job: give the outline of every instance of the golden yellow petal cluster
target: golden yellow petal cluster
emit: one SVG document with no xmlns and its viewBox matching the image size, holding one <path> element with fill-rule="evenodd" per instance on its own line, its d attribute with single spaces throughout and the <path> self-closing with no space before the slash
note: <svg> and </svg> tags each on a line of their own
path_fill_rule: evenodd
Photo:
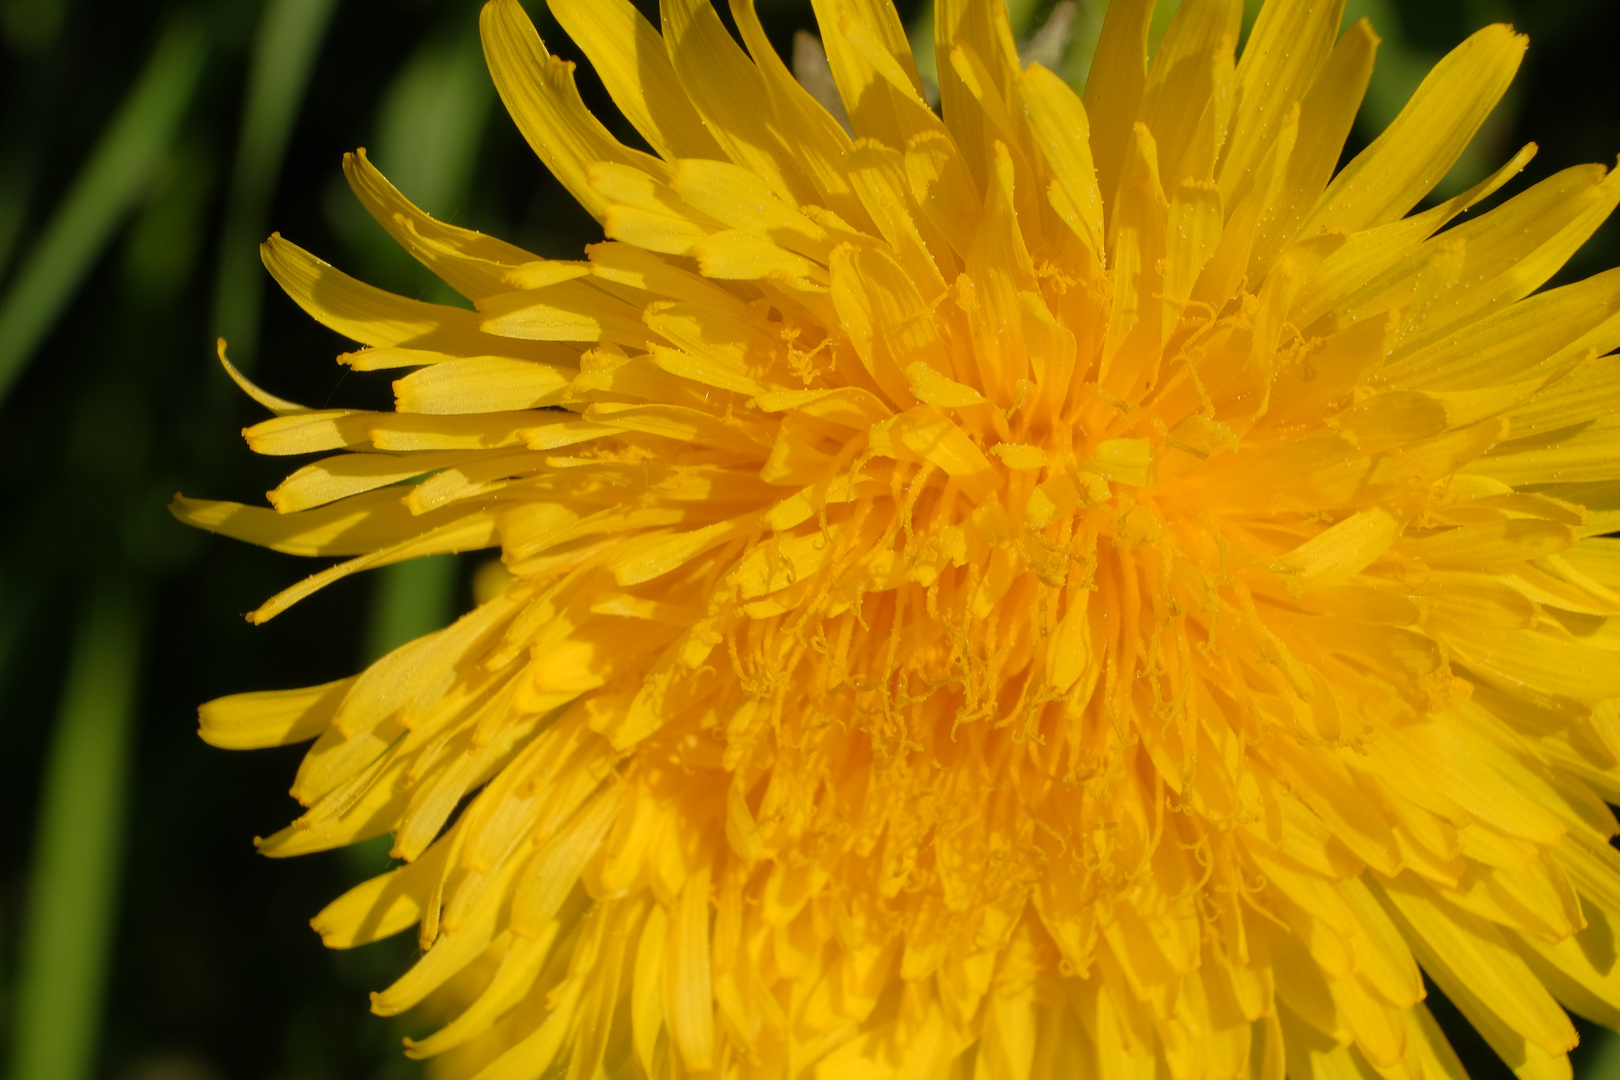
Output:
<svg viewBox="0 0 1620 1080">
<path fill-rule="evenodd" d="M 400 243 L 472 303 L 440 307 L 370 289 L 276 236 L 263 249 L 275 279 L 315 318 L 365 347 L 338 358 L 355 369 L 401 369 L 395 412 L 302 409 L 252 388 L 279 415 L 245 432 L 261 454 L 327 453 L 269 493 L 274 509 L 180 499 L 183 520 L 286 552 L 353 557 L 268 601 L 258 622 L 338 576 L 422 554 L 497 547 L 511 581 L 467 616 L 337 684 L 227 698 L 202 707 L 203 737 L 228 748 L 314 740 L 292 790 L 308 811 L 261 847 L 288 856 L 391 832 L 401 867 L 338 898 L 314 923 L 340 949 L 416 927 L 425 954 L 373 1006 L 392 1015 L 434 996 L 461 1011 L 408 1051 L 477 1077 L 961 1078 L 1456 1080 L 1462 1069 L 1424 1004 L 1424 971 L 1524 1080 L 1568 1078 L 1572 1011 L 1620 1026 L 1620 863 L 1608 801 L 1620 801 L 1620 539 L 1620 370 L 1620 272 L 1538 292 L 1620 201 L 1620 178 L 1598 166 L 1571 168 L 1466 218 L 1524 166 L 1532 146 L 1475 189 L 1412 215 L 1458 158 L 1515 75 L 1526 41 L 1504 25 L 1481 30 L 1441 61 L 1387 132 L 1334 176 L 1379 43 L 1365 21 L 1340 34 L 1343 1 L 1269 0 L 1238 57 L 1242 0 L 1183 0 L 1149 64 L 1150 0 L 1113 0 L 1083 98 L 1041 66 L 1021 66 L 1000 0 L 937 0 L 940 114 L 931 109 L 889 0 L 814 2 L 852 135 L 796 82 L 767 42 L 750 0 L 731 0 L 741 45 L 706 0 L 663 0 L 658 31 L 625 0 L 549 0 L 651 153 L 623 146 L 581 103 L 571 64 L 550 55 L 516 0 L 492 0 L 483 12 L 484 45 L 500 95 L 536 153 L 606 231 L 580 261 L 550 261 L 422 214 L 357 153 L 345 163 L 354 192 Z"/>
</svg>

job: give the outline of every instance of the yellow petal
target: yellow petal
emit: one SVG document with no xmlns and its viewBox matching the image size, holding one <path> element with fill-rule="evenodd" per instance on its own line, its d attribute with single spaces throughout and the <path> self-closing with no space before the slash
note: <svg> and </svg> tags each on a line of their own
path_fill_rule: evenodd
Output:
<svg viewBox="0 0 1620 1080">
<path fill-rule="evenodd" d="M 647 326 L 687 353 L 716 363 L 744 377 L 763 371 L 776 357 L 781 346 L 742 312 L 715 308 L 707 304 L 675 301 L 657 301 L 647 306 L 642 316 Z M 755 389 L 752 394 L 764 393 L 762 389 Z"/>
<path fill-rule="evenodd" d="M 980 499 L 987 493 L 992 470 L 983 453 L 956 423 L 930 406 L 921 405 L 872 430 L 871 446 L 873 453 L 932 463 L 957 480 L 970 497 Z"/>
<path fill-rule="evenodd" d="M 393 383 L 397 407 L 402 412 L 430 414 L 467 414 L 538 408 L 559 403 L 577 371 L 552 365 L 498 356 L 479 356 L 458 359 L 418 370 Z"/>
<path fill-rule="evenodd" d="M 1620 669 L 1611 650 L 1561 640 L 1533 630 L 1509 629 L 1447 636 L 1462 662 L 1510 688 L 1523 687 L 1546 694 L 1564 695 L 1590 703 L 1620 696 Z"/>
<path fill-rule="evenodd" d="M 385 414 L 373 413 L 356 410 L 322 410 L 311 412 L 301 412 L 275 418 L 244 429 L 243 434 L 250 448 L 259 453 L 270 455 L 291 455 L 361 446 L 369 441 L 369 427 L 372 420 Z"/>
<path fill-rule="evenodd" d="M 1426 1005 L 1419 1003 L 1408 1011 L 1408 1043 L 1412 1048 L 1412 1057 L 1423 1070 L 1421 1075 L 1432 1080 L 1467 1080 L 1468 1075 L 1446 1037 Z"/>
<path fill-rule="evenodd" d="M 704 237 L 690 248 L 688 253 L 698 260 L 702 272 L 707 276 L 723 280 L 752 280 L 767 279 L 800 284 L 806 287 L 826 287 L 827 272 L 811 261 L 765 238 L 739 230 L 727 230 Z"/>
<path fill-rule="evenodd" d="M 664 180 L 669 172 L 659 159 L 621 145 L 584 105 L 573 80 L 573 64 L 550 55 L 518 0 L 494 0 L 482 9 L 480 23 L 486 59 L 501 99 L 534 151 L 581 205 L 600 221 L 608 203 L 590 184 L 587 166 L 602 162 L 627 165 Z"/>
<path fill-rule="evenodd" d="M 465 309 L 407 299 L 357 281 L 276 234 L 260 247 L 265 267 L 292 299 L 313 317 L 339 333 L 369 346 L 413 345 L 457 351 L 478 338 L 477 315 Z"/>
<path fill-rule="evenodd" d="M 776 196 L 759 176 L 745 169 L 726 162 L 695 160 L 684 160 L 677 164 L 671 187 L 687 204 L 732 228 L 771 240 L 790 250 L 825 264 L 829 252 L 837 241 L 822 227 Z"/>
<path fill-rule="evenodd" d="M 916 287 L 932 300 L 945 292 L 947 276 L 952 277 L 957 266 L 950 244 L 913 201 L 903 153 L 869 139 L 861 139 L 853 146 L 847 159 L 850 180 L 877 231 L 889 245 Z"/>
<path fill-rule="evenodd" d="M 894 149 L 904 147 L 908 138 L 924 126 L 943 129 L 928 107 L 903 28 L 893 7 L 878 0 L 813 0 L 813 6 L 832 73 L 856 136 L 872 138 Z"/>
<path fill-rule="evenodd" d="M 1620 173 L 1594 166 L 1557 175 L 1473 221 L 1466 222 L 1430 243 L 1434 245 L 1461 245 L 1468 274 L 1418 312 L 1416 302 L 1406 319 L 1405 335 L 1414 346 L 1438 338 L 1463 320 L 1475 319 L 1524 298 L 1554 275 L 1620 203 Z"/>
<path fill-rule="evenodd" d="M 500 488 L 507 482 L 532 477 L 545 468 L 550 460 L 542 454 L 518 451 L 499 454 L 480 454 L 471 460 L 449 465 L 411 487 L 402 501 L 413 514 L 422 515 L 460 500 L 484 495 Z"/>
<path fill-rule="evenodd" d="M 770 100 L 770 92 L 760 72 L 727 30 L 708 0 L 662 0 L 660 7 L 664 43 L 682 88 L 731 161 L 761 177 L 778 196 L 797 206 L 817 202 L 818 194 L 799 166 L 794 153 L 771 126 L 769 116 L 759 105 Z"/>
<path fill-rule="evenodd" d="M 373 492 L 313 510 L 283 516 L 268 508 L 248 507 L 238 503 L 176 498 L 170 511 L 185 523 L 292 554 L 305 555 L 346 555 L 368 552 L 423 530 L 423 522 L 413 519 L 393 492 Z"/>
<path fill-rule="evenodd" d="M 1140 120 L 1152 131 L 1160 153 L 1160 168 L 1167 186 L 1173 187 L 1184 179 L 1213 181 L 1214 157 L 1225 141 L 1232 103 L 1233 56 L 1242 24 L 1243 6 L 1230 0 L 1185 0 L 1176 9 L 1154 55 L 1139 111 Z"/>
<path fill-rule="evenodd" d="M 638 308 L 602 290 L 588 277 L 558 282 L 543 288 L 506 292 L 480 300 L 481 329 L 490 335 L 534 341 L 592 343 L 612 342 L 638 350 L 648 338 Z M 546 359 L 568 363 L 568 351 L 560 349 Z"/>
<path fill-rule="evenodd" d="M 436 220 L 407 200 L 371 163 L 364 148 L 344 156 L 344 172 L 352 191 L 380 225 L 415 257 L 464 296 L 475 299 L 507 290 L 503 276 L 513 268 L 535 260 L 535 256 L 504 241 Z"/>
<path fill-rule="evenodd" d="M 1561 438 L 1556 432 L 1541 433 L 1524 440 L 1503 443 L 1490 454 L 1465 466 L 1466 473 L 1490 477 L 1515 485 L 1551 483 L 1585 483 L 1620 479 L 1620 419 L 1606 417 Z"/>
<path fill-rule="evenodd" d="M 652 360 L 659 368 L 684 379 L 725 390 L 751 395 L 764 393 L 764 387 L 745 371 L 726 361 L 711 351 L 700 357 L 678 350 L 655 346 L 652 352 Z"/>
<path fill-rule="evenodd" d="M 779 56 L 759 20 L 755 0 L 732 0 L 731 11 L 746 46 L 764 80 L 776 117 L 804 172 L 818 194 L 817 202 L 857 228 L 868 228 L 860 199 L 855 195 L 845 160 L 850 143 L 847 133 L 825 108 L 801 85 Z"/>
<path fill-rule="evenodd" d="M 747 306 L 732 293 L 695 273 L 672 264 L 643 249 L 622 243 L 605 242 L 586 247 L 590 272 L 597 278 L 641 293 L 699 304 L 733 315 L 747 313 Z"/>
<path fill-rule="evenodd" d="M 959 408 L 984 403 L 986 399 L 974 388 L 950 380 L 930 366 L 919 361 L 907 366 L 906 373 L 910 390 L 920 401 L 945 408 Z"/>
<path fill-rule="evenodd" d="M 587 178 L 604 203 L 601 217 L 607 236 L 652 251 L 684 255 L 698 240 L 723 227 L 681 201 L 662 180 L 631 166 L 608 162 L 595 162 L 586 167 Z"/>
<path fill-rule="evenodd" d="M 548 0 L 548 7 L 564 31 L 583 50 L 617 106 L 661 157 L 671 161 L 681 157 L 720 157 L 722 152 L 680 85 L 658 32 L 628 0 Z"/>
<path fill-rule="evenodd" d="M 228 749 L 245 749 L 290 744 L 316 737 L 327 727 L 341 700 L 353 682 L 352 678 L 307 688 L 239 694 L 216 699 L 199 707 L 199 735 L 210 745 Z"/>
<path fill-rule="evenodd" d="M 1507 414 L 1511 424 L 1510 433 L 1516 439 L 1600 420 L 1620 413 L 1620 357 L 1608 356 L 1589 362 Z"/>
<path fill-rule="evenodd" d="M 1582 1016 L 1607 1026 L 1620 1025 L 1620 972 L 1611 961 L 1601 969 L 1593 960 L 1594 955 L 1602 957 L 1604 934 L 1612 934 L 1611 916 L 1600 910 L 1587 916 L 1591 923 L 1586 930 L 1554 944 L 1527 935 L 1513 934 L 1511 940 L 1532 970 L 1565 1006 Z"/>
<path fill-rule="evenodd" d="M 1274 214 L 1259 226 L 1250 272 L 1270 264 L 1284 247 L 1294 239 L 1306 217 L 1319 201 L 1338 163 L 1371 77 L 1379 39 L 1364 18 L 1353 25 L 1334 47 L 1301 100 L 1298 139 L 1289 161 L 1284 189 Z M 1277 21 L 1306 20 L 1317 33 L 1337 5 L 1298 4 L 1286 6 Z M 1279 26 L 1280 35 L 1271 42 L 1269 62 L 1287 67 L 1293 75 L 1303 72 L 1296 50 L 1285 47 L 1287 27 Z M 1236 148 L 1243 135 L 1234 130 L 1234 143 L 1222 164 L 1222 177 L 1228 179 L 1235 192 L 1245 189 L 1248 182 L 1238 178 L 1238 161 L 1254 152 Z M 1277 110 L 1267 95 L 1250 93 L 1254 105 L 1248 121 L 1257 128 L 1278 123 Z M 1244 60 L 1255 47 L 1253 35 Z M 1278 6 L 1269 5 L 1264 13 L 1268 14 Z M 1308 30 L 1306 40 L 1315 36 Z"/>
<path fill-rule="evenodd" d="M 308 415 L 313 411 L 294 402 L 278 397 L 259 387 L 229 361 L 226 352 L 227 343 L 225 338 L 217 338 L 216 343 L 216 354 L 228 377 L 245 393 L 257 403 L 274 413 L 279 417 L 290 415 Z"/>
<path fill-rule="evenodd" d="M 491 449 L 527 444 L 534 449 L 545 449 L 566 444 L 576 436 L 595 437 L 611 432 L 590 428 L 566 414 L 542 410 L 462 415 L 438 415 L 399 413 L 370 415 L 367 430 L 376 449 L 400 452 L 438 450 Z"/>
<path fill-rule="evenodd" d="M 965 161 L 952 140 L 940 130 L 925 130 L 906 141 L 905 166 L 913 200 L 921 208 L 929 223 L 945 237 L 957 255 L 965 257 L 969 251 L 980 220 L 982 205 L 977 188 Z"/>
<path fill-rule="evenodd" d="M 1366 568 L 1392 546 L 1400 536 L 1403 524 L 1383 507 L 1372 507 L 1343 519 L 1286 555 L 1280 561 L 1305 579 L 1330 584 L 1347 580 Z"/>
<path fill-rule="evenodd" d="M 653 1074 L 654 1053 L 664 1024 L 664 974 L 663 969 L 669 918 L 661 905 L 654 905 L 644 925 L 638 944 L 632 983 L 631 1022 L 635 1052 L 638 1060 L 649 1076 Z"/>
<path fill-rule="evenodd" d="M 1385 998 L 1404 1009 L 1417 1006 L 1426 993 L 1420 969 L 1404 938 L 1360 877 L 1338 881 L 1337 888 L 1357 919 L 1357 934 L 1351 943 L 1358 969 Z"/>
<path fill-rule="evenodd" d="M 586 419 L 632 431 L 638 431 L 686 442 L 702 442 L 721 445 L 748 453 L 768 448 L 770 440 L 757 438 L 756 434 L 744 428 L 729 426 L 722 420 L 703 410 L 675 405 L 651 404 L 647 405 L 602 403 L 590 407 L 586 413 Z"/>
<path fill-rule="evenodd" d="M 427 899 L 442 872 L 446 854 L 453 845 L 448 834 L 420 859 L 371 879 L 351 889 L 325 907 L 310 922 L 327 948 L 343 949 L 371 943 L 400 932 L 420 921 Z"/>
<path fill-rule="evenodd" d="M 1325 3 L 1283 2 L 1275 0 L 1263 6 L 1251 31 L 1236 72 L 1237 85 L 1231 132 L 1217 176 L 1224 201 L 1233 206 L 1243 197 L 1285 115 L 1296 102 L 1302 102 L 1317 83 L 1339 31 L 1344 4 L 1341 0 Z M 1344 93 L 1352 116 L 1360 100 L 1360 93 L 1351 93 L 1355 80 L 1341 85 L 1338 75 L 1321 74 L 1320 78 L 1336 93 Z M 1334 131 L 1331 126 L 1319 134 L 1331 143 Z M 1301 130 L 1316 138 L 1316 131 L 1302 123 Z M 1356 37 L 1359 32 L 1353 28 L 1347 38 Z"/>
<path fill-rule="evenodd" d="M 1194 300 L 1213 305 L 1222 305 L 1238 290 L 1251 263 L 1255 240 L 1262 222 L 1280 212 L 1290 163 L 1298 135 L 1299 113 L 1295 107 L 1282 118 L 1278 136 L 1262 160 L 1255 180 L 1246 196 L 1231 210 L 1215 250 L 1200 276 L 1193 292 Z"/>
<path fill-rule="evenodd" d="M 541 845 L 519 879 L 511 907 L 510 924 L 515 932 L 527 936 L 539 936 L 558 913 L 584 868 L 605 839 L 624 801 L 622 785 L 612 784 L 590 800 L 572 819 L 566 827 Z"/>
<path fill-rule="evenodd" d="M 1610 271 L 1582 282 L 1543 292 L 1460 328 L 1441 341 L 1394 358 L 1377 373 L 1379 382 L 1413 389 L 1460 390 L 1530 379 L 1562 377 L 1566 361 L 1579 360 L 1586 347 L 1601 348 L 1620 336 L 1620 271 Z M 1515 436 L 1532 434 L 1539 425 L 1523 431 L 1516 421 L 1511 430 Z M 1557 393 L 1556 384 L 1548 392 L 1549 397 Z"/>
<path fill-rule="evenodd" d="M 1137 383 L 1152 383 L 1154 377 L 1143 370 L 1145 356 L 1156 370 L 1160 352 L 1159 335 L 1162 331 L 1163 274 L 1168 205 L 1157 170 L 1157 152 L 1147 126 L 1137 123 L 1119 181 L 1118 193 L 1109 222 L 1108 246 L 1113 262 L 1115 289 L 1097 380 L 1104 383 L 1134 333 L 1136 337 L 1119 366 L 1124 374 L 1115 378 L 1121 396 L 1140 394 Z"/>
<path fill-rule="evenodd" d="M 451 508 L 444 513 L 452 519 L 420 531 L 417 535 L 388 547 L 373 550 L 313 575 L 273 596 L 247 616 L 248 621 L 255 624 L 266 622 L 299 601 L 330 584 L 357 572 L 424 556 L 477 550 L 491 546 L 498 541 L 497 521 L 492 514 Z M 429 523 L 425 515 L 415 521 Z"/>
<path fill-rule="evenodd" d="M 1165 245 L 1164 295 L 1165 299 L 1163 335 L 1168 338 L 1186 305 L 1200 274 L 1218 246 L 1224 220 L 1223 207 L 1218 187 L 1206 181 L 1183 180 L 1171 195 L 1168 211 Z"/>
<path fill-rule="evenodd" d="M 795 409 L 814 417 L 860 431 L 891 417 L 894 413 L 876 395 L 855 387 L 844 387 L 832 390 L 779 390 L 770 392 L 752 400 L 749 404 L 768 413 Z"/>
<path fill-rule="evenodd" d="M 297 470 L 266 496 L 279 513 L 302 511 L 362 492 L 397 483 L 468 460 L 468 452 L 452 451 L 447 453 L 405 456 L 353 453 L 330 457 Z"/>
<path fill-rule="evenodd" d="M 1147 51 L 1148 33 L 1155 5 L 1154 0 L 1123 0 L 1108 7 L 1084 93 L 1084 111 L 1090 121 L 1092 154 L 1096 165 L 1097 181 L 1110 222 L 1113 214 L 1115 195 L 1132 139 L 1132 132 L 1147 77 Z"/>
<path fill-rule="evenodd" d="M 664 1012 L 672 1044 L 688 1070 L 699 1072 L 710 1069 L 715 1050 L 714 1015 L 711 986 L 709 935 L 709 871 L 704 867 L 689 876 L 669 927 L 664 961 L 665 989 Z"/>
<path fill-rule="evenodd" d="M 1082 101 L 1061 79 L 1037 64 L 1031 66 L 1018 78 L 1019 99 L 1035 140 L 1050 167 L 1053 183 L 1066 195 L 1067 221 L 1095 259 L 1103 260 L 1103 201 L 1091 147 L 1089 121 Z"/>
<path fill-rule="evenodd" d="M 608 569 L 620 585 L 634 585 L 660 577 L 710 550 L 743 534 L 754 523 L 751 516 L 744 519 L 716 523 L 693 531 L 670 535 L 657 534 L 640 541 L 624 545 L 608 564 Z"/>
<path fill-rule="evenodd" d="M 1424 80 L 1397 118 L 1372 144 L 1338 174 L 1300 232 L 1306 236 L 1336 228 L 1361 230 L 1401 218 L 1446 175 L 1504 94 L 1522 59 L 1529 40 L 1499 23 L 1480 30 L 1444 58 Z"/>
<path fill-rule="evenodd" d="M 416 1059 L 428 1058 L 460 1045 L 491 1028 L 502 1015 L 520 1002 L 543 967 L 551 945 L 557 936 L 554 923 L 550 932 L 535 939 L 514 934 L 493 975 L 474 1002 L 427 1039 L 404 1039 L 406 1057 Z"/>
<path fill-rule="evenodd" d="M 1368 286 L 1387 287 L 1390 280 L 1411 274 L 1425 256 L 1418 246 L 1457 215 L 1494 193 L 1521 171 L 1536 153 L 1536 144 L 1529 144 L 1489 177 L 1467 191 L 1427 211 L 1358 232 L 1325 261 L 1312 282 L 1304 288 L 1291 317 L 1314 328 L 1321 326 L 1322 317 Z M 1347 320 L 1340 318 L 1330 327 L 1322 327 L 1322 333 L 1342 328 Z M 1300 236 L 1310 235 L 1308 229 L 1302 227 Z"/>
<path fill-rule="evenodd" d="M 1467 525 L 1445 530 L 1426 537 L 1407 537 L 1399 547 L 1399 552 L 1430 564 L 1477 568 L 1484 564 L 1530 560 L 1563 551 L 1575 543 L 1575 535 L 1568 525 L 1526 519 L 1477 525 Z"/>
<path fill-rule="evenodd" d="M 484 901 L 453 929 L 443 932 L 414 967 L 383 991 L 371 994 L 372 1012 L 384 1016 L 397 1015 L 417 1004 L 442 982 L 474 960 L 496 936 L 496 923 L 505 906 L 501 902 L 505 888 L 491 890 Z M 511 860 L 509 864 L 494 875 L 500 885 L 505 886 L 523 860 Z"/>
<path fill-rule="evenodd" d="M 1579 1041 L 1567 1016 L 1506 942 L 1501 931 L 1479 918 L 1436 899 L 1426 886 L 1402 881 L 1375 888 L 1426 970 L 1500 1053 L 1515 1035 L 1528 1040 L 1550 1055 L 1564 1054 Z"/>
<path fill-rule="evenodd" d="M 993 152 L 989 141 L 994 131 L 1003 141 L 1013 137 L 1005 114 L 1020 68 L 1005 5 L 974 3 L 969 0 L 944 0 L 936 5 L 934 31 L 941 105 L 946 124 L 982 186 L 992 170 Z"/>
</svg>

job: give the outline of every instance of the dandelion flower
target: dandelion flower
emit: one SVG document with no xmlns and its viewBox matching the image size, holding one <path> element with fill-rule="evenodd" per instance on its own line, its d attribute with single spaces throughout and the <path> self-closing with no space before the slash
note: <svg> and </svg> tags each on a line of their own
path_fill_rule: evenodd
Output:
<svg viewBox="0 0 1620 1080">
<path fill-rule="evenodd" d="M 376 291 L 276 236 L 263 249 L 271 274 L 313 317 L 364 346 L 338 359 L 356 370 L 401 369 L 395 412 L 300 408 L 240 381 L 278 415 L 245 432 L 258 453 L 328 453 L 269 493 L 273 509 L 180 499 L 183 520 L 286 552 L 349 558 L 278 595 L 249 617 L 260 622 L 341 575 L 429 553 L 497 548 L 506 571 L 471 613 L 340 683 L 235 696 L 202 707 L 203 738 L 229 748 L 314 740 L 292 790 L 307 812 L 260 847 L 284 857 L 391 833 L 399 867 L 335 900 L 313 924 L 338 949 L 416 928 L 424 953 L 372 1006 L 390 1016 L 433 997 L 461 1011 L 407 1051 L 488 1080 L 559 1076 L 815 1078 L 1460 1078 L 1462 1069 L 1424 1004 L 1425 972 L 1523 1080 L 1568 1077 L 1574 1012 L 1620 1025 L 1620 865 L 1608 801 L 1620 801 L 1620 539 L 1620 364 L 1620 271 L 1538 292 L 1617 204 L 1620 178 L 1598 166 L 1571 168 L 1467 218 L 1526 164 L 1531 146 L 1475 188 L 1416 213 L 1507 89 L 1526 42 L 1504 25 L 1481 30 L 1439 63 L 1388 130 L 1334 176 L 1378 46 L 1365 21 L 1339 34 L 1342 3 L 1269 0 L 1238 57 L 1241 0 L 1185 0 L 1148 63 L 1149 0 L 1114 0 L 1083 97 L 1041 66 L 1021 66 L 1001 3 L 939 0 L 935 29 L 942 114 L 928 107 L 897 13 L 883 0 L 815 0 L 847 133 L 772 52 L 749 0 L 732 0 L 740 44 L 705 0 L 663 0 L 659 31 L 623 0 L 549 0 L 651 153 L 616 142 L 513 0 L 491 0 L 481 22 L 499 94 L 536 153 L 606 232 L 578 261 L 551 261 L 422 214 L 357 153 L 344 166 L 355 193 L 400 243 L 472 303 L 445 307 Z"/>
</svg>

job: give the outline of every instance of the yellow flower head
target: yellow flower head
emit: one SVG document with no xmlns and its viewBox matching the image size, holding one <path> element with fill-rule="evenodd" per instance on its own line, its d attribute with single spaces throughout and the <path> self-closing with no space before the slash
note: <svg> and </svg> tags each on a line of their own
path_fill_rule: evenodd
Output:
<svg viewBox="0 0 1620 1080">
<path fill-rule="evenodd" d="M 750 0 L 732 0 L 741 46 L 706 0 L 663 0 L 660 33 L 625 0 L 549 0 L 652 154 L 621 145 L 581 104 L 570 64 L 549 54 L 516 0 L 492 0 L 483 13 L 484 44 L 498 90 L 535 152 L 606 230 L 582 261 L 551 261 L 425 216 L 356 154 L 345 165 L 356 194 L 400 243 L 473 303 L 442 307 L 376 291 L 273 236 L 264 261 L 308 313 L 366 347 L 339 359 L 356 369 L 402 368 L 395 412 L 302 409 L 252 388 L 278 415 L 245 433 L 261 454 L 341 451 L 293 472 L 262 509 L 181 499 L 182 519 L 287 552 L 355 556 L 270 600 L 256 622 L 343 574 L 424 554 L 498 547 L 510 581 L 462 619 L 334 685 L 226 698 L 202 708 L 203 737 L 230 748 L 315 740 L 292 789 L 308 812 L 261 847 L 288 856 L 391 832 L 401 867 L 344 895 L 314 920 L 329 945 L 344 948 L 417 926 L 425 955 L 373 1004 L 392 1015 L 438 991 L 465 1009 L 410 1051 L 479 1077 L 1014 1078 L 1458 1078 L 1459 1064 L 1422 1002 L 1426 972 L 1524 1080 L 1567 1078 L 1575 1032 L 1562 1006 L 1620 1024 L 1620 867 L 1605 799 L 1620 800 L 1620 540 L 1620 387 L 1620 274 L 1537 293 L 1620 200 L 1620 179 L 1597 166 L 1567 169 L 1484 213 L 1450 224 L 1523 168 L 1532 147 L 1476 188 L 1413 216 L 1507 89 L 1526 42 L 1503 25 L 1481 30 L 1440 63 L 1385 134 L 1334 176 L 1378 43 L 1365 21 L 1339 35 L 1342 3 L 1270 0 L 1237 58 L 1241 0 L 1184 0 L 1149 65 L 1150 0 L 1113 0 L 1083 99 L 1041 66 L 1022 67 L 998 0 L 938 0 L 939 115 L 928 105 L 898 18 L 886 0 L 815 0 L 851 135 L 793 79 L 764 36 Z"/>
</svg>

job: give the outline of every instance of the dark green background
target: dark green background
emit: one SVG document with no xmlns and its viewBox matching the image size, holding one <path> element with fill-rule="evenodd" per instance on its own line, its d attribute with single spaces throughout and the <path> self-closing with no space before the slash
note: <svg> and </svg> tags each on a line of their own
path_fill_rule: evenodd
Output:
<svg viewBox="0 0 1620 1080">
<path fill-rule="evenodd" d="M 28 935 L 42 780 L 74 647 L 96 596 L 127 590 L 138 652 L 129 752 L 113 763 L 128 785 L 102 808 L 120 828 L 104 1006 L 88 1075 L 140 1080 L 418 1076 L 396 1050 L 409 1025 L 368 1016 L 366 995 L 405 969 L 416 948 L 410 936 L 346 954 L 323 951 L 306 919 L 346 887 L 386 866 L 386 844 L 274 863 L 256 856 L 249 838 L 279 829 L 296 811 L 286 794 L 301 749 L 227 754 L 196 739 L 195 705 L 225 693 L 341 678 L 435 607 L 467 606 L 473 559 L 449 568 L 443 600 L 419 597 L 415 613 L 378 614 L 377 583 L 363 576 L 337 584 L 264 627 L 249 627 L 240 615 L 314 568 L 310 563 L 191 531 L 172 522 L 164 507 L 172 493 L 255 501 L 290 469 L 289 461 L 254 458 L 236 434 L 264 414 L 228 384 L 212 356 L 222 257 L 241 266 L 246 243 L 226 243 L 226 216 L 257 238 L 273 228 L 344 269 L 409 294 L 440 298 L 438 286 L 390 245 L 349 196 L 340 173 L 341 153 L 367 144 L 383 170 L 436 214 L 501 235 L 542 255 L 573 257 L 600 233 L 533 158 L 475 68 L 477 4 L 468 0 L 335 0 L 286 149 L 244 175 L 235 165 L 247 82 L 263 12 L 258 0 L 179 4 L 166 0 L 7 0 L 0 4 L 0 304 L 11 289 L 168 25 L 196 26 L 207 54 L 177 133 L 64 291 L 67 303 L 0 404 L 0 1064 L 17 1044 L 18 971 Z M 1620 96 L 1612 76 L 1620 5 L 1608 0 L 1350 0 L 1386 39 L 1357 140 L 1392 117 L 1429 64 L 1479 25 L 1508 19 L 1533 38 L 1519 82 L 1447 187 L 1457 188 L 1531 139 L 1543 150 L 1514 189 L 1572 163 L 1613 160 L 1620 147 Z M 233 338 L 232 353 L 272 392 L 310 404 L 385 405 L 387 377 L 344 372 L 331 361 L 346 344 L 311 321 L 257 272 L 246 287 L 263 292 L 262 332 Z M 812 24 L 807 0 L 758 0 L 778 47 Z M 1441 1001 L 1436 1008 L 1476 1077 L 1507 1075 Z M 1620 1057 L 1594 1032 L 1576 1054 L 1578 1076 L 1620 1080 Z M 1565 278 L 1620 264 L 1620 234 L 1610 225 L 1578 257 Z M 589 104 L 631 139 L 586 65 L 580 79 Z M 530 8 L 554 52 L 577 56 L 532 0 Z M 259 185 L 267 200 L 259 214 L 240 212 L 242 192 Z M 1082 32 L 1100 13 L 1095 1 L 1081 13 Z"/>
</svg>

